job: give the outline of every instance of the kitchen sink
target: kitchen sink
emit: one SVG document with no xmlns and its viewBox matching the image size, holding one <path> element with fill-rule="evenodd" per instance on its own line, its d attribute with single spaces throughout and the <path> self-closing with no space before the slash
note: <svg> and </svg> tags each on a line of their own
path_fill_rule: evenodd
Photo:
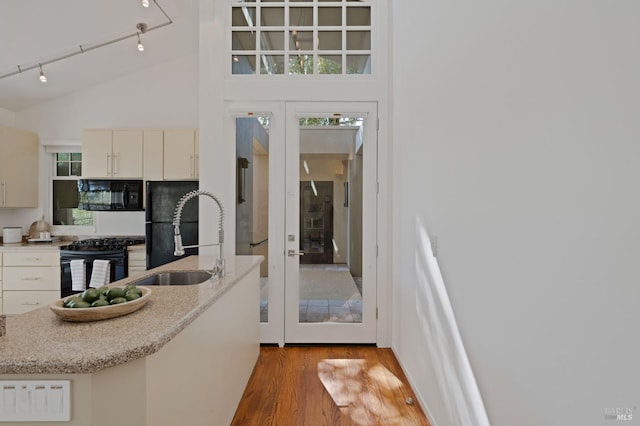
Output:
<svg viewBox="0 0 640 426">
<path fill-rule="evenodd" d="M 212 275 L 209 271 L 199 270 L 197 271 L 175 271 L 159 272 L 132 282 L 132 284 L 139 285 L 193 285 L 202 283 L 210 279 Z"/>
</svg>

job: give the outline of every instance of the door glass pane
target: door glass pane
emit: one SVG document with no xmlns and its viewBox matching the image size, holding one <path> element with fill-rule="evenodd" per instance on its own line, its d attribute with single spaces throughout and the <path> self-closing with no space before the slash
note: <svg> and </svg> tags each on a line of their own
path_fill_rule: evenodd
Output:
<svg viewBox="0 0 640 426">
<path fill-rule="evenodd" d="M 362 154 L 361 121 L 331 117 L 309 117 L 300 119 L 300 183 L 299 249 L 303 254 L 299 259 L 299 323 L 331 322 L 346 323 L 362 323 Z"/>
<path fill-rule="evenodd" d="M 236 118 L 236 254 L 241 255 L 263 255 L 265 259 L 260 266 L 260 283 L 261 287 L 260 310 L 260 322 L 268 322 L 268 252 L 269 244 L 268 239 L 269 219 L 268 215 L 269 205 L 269 136 L 265 128 L 268 124 L 268 118 L 264 117 Z"/>
</svg>

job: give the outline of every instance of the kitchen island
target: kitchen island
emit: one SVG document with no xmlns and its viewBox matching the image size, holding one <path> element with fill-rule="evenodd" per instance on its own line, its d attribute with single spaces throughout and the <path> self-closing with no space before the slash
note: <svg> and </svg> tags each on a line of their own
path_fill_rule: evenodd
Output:
<svg viewBox="0 0 640 426">
<path fill-rule="evenodd" d="M 71 422 L 48 422 L 52 425 L 154 425 L 229 425 L 259 353 L 259 266 L 262 256 L 238 256 L 227 259 L 227 275 L 222 279 L 196 285 L 150 286 L 152 292 L 149 302 L 140 310 L 118 318 L 94 322 L 76 323 L 62 321 L 47 307 L 7 318 L 6 335 L 0 338 L 0 380 L 69 380 L 71 384 Z M 151 270 L 142 275 L 109 284 L 122 286 L 158 271 L 210 269 L 214 262 L 213 257 L 191 256 Z"/>
</svg>

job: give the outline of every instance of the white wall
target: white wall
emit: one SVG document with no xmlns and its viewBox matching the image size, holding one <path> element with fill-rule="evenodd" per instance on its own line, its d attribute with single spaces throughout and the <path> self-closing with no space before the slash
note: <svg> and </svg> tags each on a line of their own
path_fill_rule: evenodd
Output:
<svg viewBox="0 0 640 426">
<path fill-rule="evenodd" d="M 15 113 L 15 126 L 39 133 L 41 145 L 58 141 L 81 141 L 82 128 L 198 128 L 198 57 L 194 54 L 115 80 Z M 40 209 L 0 209 L 0 226 L 23 226 L 25 234 L 32 222 L 49 213 L 41 210 L 46 207 L 48 162 L 41 158 L 41 174 Z M 144 215 L 134 213 L 124 216 L 119 213 L 100 213 L 97 223 L 96 235 L 144 235 Z M 5 117 L 0 110 L 0 121 Z"/>
<path fill-rule="evenodd" d="M 37 132 L 42 140 L 50 140 L 81 139 L 82 128 L 140 128 L 163 127 L 197 127 L 198 121 L 198 60 L 197 55 L 189 55 L 161 65 L 86 89 L 75 94 L 60 98 L 38 106 L 20 111 L 16 115 L 16 126 Z"/>
<path fill-rule="evenodd" d="M 11 111 L 1 108 L 0 109 L 0 125 L 12 126 L 12 128 L 15 124 L 15 113 Z"/>
<path fill-rule="evenodd" d="M 426 341 L 418 313 L 425 309 L 418 266 L 422 262 L 416 230 L 421 224 L 438 237 L 438 259 L 457 320 L 492 425 L 611 425 L 604 417 L 606 408 L 632 408 L 634 425 L 640 423 L 640 382 L 638 325 L 640 321 L 640 243 L 640 57 L 638 53 L 640 3 L 630 0 L 615 1 L 588 0 L 513 2 L 505 0 L 447 2 L 439 1 L 397 0 L 393 2 L 394 101 L 394 280 L 396 300 L 393 330 L 393 346 L 439 426 L 457 424 L 446 403 L 458 397 L 438 389 L 438 375 L 448 373 L 432 357 L 434 341 Z M 445 331 L 440 344 L 449 345 L 451 336 Z M 431 319 L 439 312 L 426 312 Z"/>
</svg>

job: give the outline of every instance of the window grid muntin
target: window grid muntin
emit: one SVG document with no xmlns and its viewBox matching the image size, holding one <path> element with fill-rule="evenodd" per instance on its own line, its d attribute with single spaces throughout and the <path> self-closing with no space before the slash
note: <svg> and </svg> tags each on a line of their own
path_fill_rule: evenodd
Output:
<svg viewBox="0 0 640 426">
<path fill-rule="evenodd" d="M 374 45 L 373 24 L 374 20 L 373 1 L 355 1 L 351 0 L 333 1 L 314 0 L 302 1 L 287 0 L 283 1 L 257 1 L 239 1 L 231 3 L 230 17 L 234 16 L 234 10 L 245 7 L 250 8 L 255 8 L 255 23 L 262 23 L 262 9 L 273 8 L 281 8 L 284 12 L 284 26 L 230 26 L 230 42 L 231 76 L 246 75 L 297 75 L 301 73 L 292 73 L 290 66 L 291 59 L 299 55 L 309 55 L 313 62 L 313 75 L 320 75 L 318 67 L 320 57 L 341 55 L 341 73 L 336 75 L 371 75 L 373 71 L 373 49 Z M 319 33 L 328 31 L 341 31 L 342 50 L 319 50 L 318 41 Z M 312 50 L 305 49 L 297 52 L 290 48 L 291 38 L 290 34 L 293 30 L 313 32 Z M 232 48 L 234 33 L 239 31 L 254 31 L 256 37 L 255 44 L 256 50 L 237 50 Z M 341 26 L 318 26 L 319 14 L 318 9 L 331 8 L 341 7 Z M 354 31 L 365 31 L 369 33 L 369 49 L 347 50 L 347 34 Z M 305 8 L 313 11 L 312 21 L 314 26 L 291 25 L 290 7 L 299 8 Z M 284 50 L 279 49 L 269 50 L 262 47 L 267 43 L 262 40 L 262 32 L 281 32 L 287 37 L 284 41 Z M 349 8 L 359 8 L 367 10 L 370 25 L 347 26 Z M 262 73 L 266 69 L 263 58 L 284 56 L 284 69 L 281 74 Z M 238 57 L 254 56 L 250 73 L 235 72 L 233 64 Z M 356 73 L 351 72 L 347 67 L 349 63 L 349 57 L 363 56 L 369 64 Z"/>
</svg>

